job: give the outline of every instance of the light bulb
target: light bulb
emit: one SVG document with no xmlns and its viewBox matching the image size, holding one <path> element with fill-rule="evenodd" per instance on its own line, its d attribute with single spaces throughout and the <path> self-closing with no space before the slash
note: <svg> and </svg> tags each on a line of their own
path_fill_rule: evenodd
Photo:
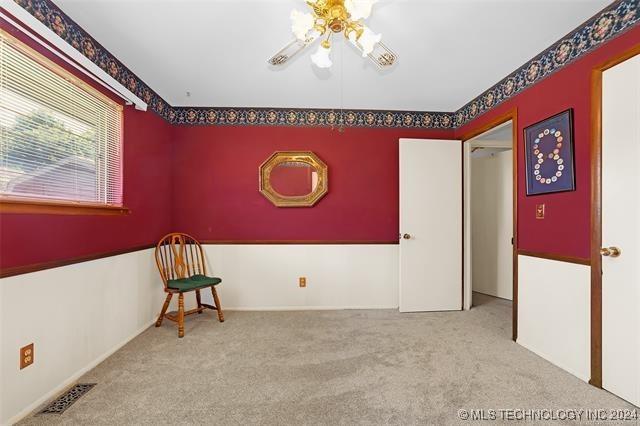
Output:
<svg viewBox="0 0 640 426">
<path fill-rule="evenodd" d="M 330 56 L 331 48 L 330 44 L 325 41 L 320 44 L 320 45 L 315 53 L 310 56 L 313 63 L 315 65 L 319 68 L 329 68 L 333 65 Z"/>
<path fill-rule="evenodd" d="M 377 3 L 377 0 L 345 0 L 344 4 L 347 10 L 350 15 L 350 20 L 357 21 L 362 19 L 366 19 L 370 16 L 373 4 Z"/>
<path fill-rule="evenodd" d="M 292 31 L 295 36 L 298 40 L 305 40 L 308 32 L 313 28 L 314 24 L 314 18 L 311 13 L 307 13 L 301 12 L 297 10 L 293 10 L 290 15 L 292 23 Z"/>
</svg>

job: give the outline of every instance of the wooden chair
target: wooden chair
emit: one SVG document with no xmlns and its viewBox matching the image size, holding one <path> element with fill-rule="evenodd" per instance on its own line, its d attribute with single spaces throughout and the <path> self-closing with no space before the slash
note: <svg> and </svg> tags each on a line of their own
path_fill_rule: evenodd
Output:
<svg viewBox="0 0 640 426">
<path fill-rule="evenodd" d="M 196 313 L 200 314 L 206 309 L 216 310 L 219 321 L 224 322 L 223 314 L 215 286 L 223 281 L 219 278 L 207 276 L 204 256 L 202 248 L 199 242 L 189 235 L 181 233 L 171 233 L 162 238 L 156 246 L 155 255 L 156 262 L 162 279 L 167 296 L 155 326 L 160 327 L 164 317 L 178 323 L 178 335 L 181 339 L 184 335 L 184 316 Z M 184 312 L 184 293 L 195 291 L 197 308 Z M 211 288 L 215 306 L 202 303 L 200 291 L 207 288 Z M 178 293 L 178 309 L 177 316 L 167 312 L 172 296 Z"/>
</svg>

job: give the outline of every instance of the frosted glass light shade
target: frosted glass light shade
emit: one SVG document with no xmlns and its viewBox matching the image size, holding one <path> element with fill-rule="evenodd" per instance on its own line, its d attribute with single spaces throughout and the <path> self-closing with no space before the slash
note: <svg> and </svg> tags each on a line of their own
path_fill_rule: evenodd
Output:
<svg viewBox="0 0 640 426">
<path fill-rule="evenodd" d="M 362 57 L 366 57 L 370 55 L 374 50 L 377 45 L 381 42 L 382 34 L 376 34 L 368 28 L 364 27 L 362 33 L 358 39 L 355 32 L 356 31 L 349 33 L 348 37 L 351 43 L 362 53 Z"/>
<path fill-rule="evenodd" d="M 377 3 L 377 0 L 345 0 L 344 4 L 348 12 L 351 16 L 351 20 L 356 21 L 363 19 L 366 19 L 370 16 L 373 4 Z"/>
<path fill-rule="evenodd" d="M 375 45 L 379 43 L 382 38 L 382 34 L 376 34 L 368 28 L 364 26 L 363 32 L 357 40 L 361 47 L 363 56 L 364 57 L 368 56 L 374 49 Z"/>
<path fill-rule="evenodd" d="M 311 59 L 314 65 L 315 65 L 319 68 L 329 68 L 333 65 L 330 57 L 331 47 L 325 47 L 321 44 L 315 53 L 311 55 Z"/>
<path fill-rule="evenodd" d="M 305 40 L 309 31 L 314 27 L 314 18 L 311 13 L 307 13 L 301 12 L 297 10 L 293 10 L 290 15 L 292 23 L 292 31 L 295 36 L 298 40 Z"/>
</svg>

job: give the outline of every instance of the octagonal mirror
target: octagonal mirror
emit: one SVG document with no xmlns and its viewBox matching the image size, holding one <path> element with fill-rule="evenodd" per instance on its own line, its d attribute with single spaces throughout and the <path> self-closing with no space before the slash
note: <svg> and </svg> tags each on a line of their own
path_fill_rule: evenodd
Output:
<svg viewBox="0 0 640 426">
<path fill-rule="evenodd" d="M 317 203 L 328 191 L 327 165 L 312 152 L 278 151 L 271 156 L 259 167 L 259 191 L 277 207 L 310 207 Z"/>
</svg>

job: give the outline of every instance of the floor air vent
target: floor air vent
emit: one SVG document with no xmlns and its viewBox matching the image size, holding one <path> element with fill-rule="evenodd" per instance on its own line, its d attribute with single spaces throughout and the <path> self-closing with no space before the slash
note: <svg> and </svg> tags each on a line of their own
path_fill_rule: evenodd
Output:
<svg viewBox="0 0 640 426">
<path fill-rule="evenodd" d="M 91 384 L 77 384 L 75 385 L 62 395 L 45 407 L 39 414 L 61 414 L 97 384 L 93 383 Z"/>
</svg>

